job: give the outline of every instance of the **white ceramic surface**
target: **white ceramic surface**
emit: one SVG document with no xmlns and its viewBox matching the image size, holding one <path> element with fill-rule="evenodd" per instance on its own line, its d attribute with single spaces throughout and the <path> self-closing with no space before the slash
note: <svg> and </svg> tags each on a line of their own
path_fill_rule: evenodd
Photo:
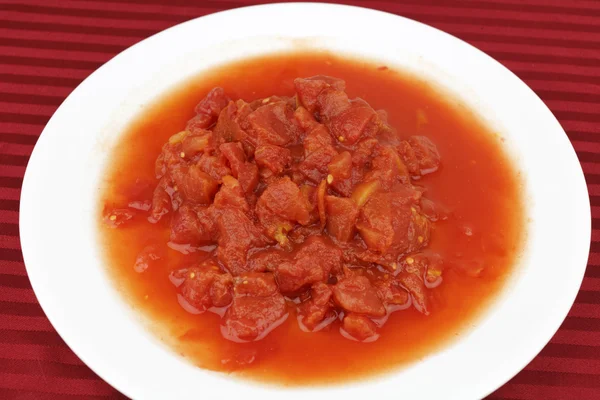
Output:
<svg viewBox="0 0 600 400">
<path fill-rule="evenodd" d="M 542 349 L 563 321 L 579 289 L 587 261 L 591 232 L 589 200 L 583 174 L 573 148 L 559 124 L 543 103 L 523 82 L 488 56 L 452 36 L 416 22 L 393 15 L 360 8 L 320 4 L 287 4 L 242 8 L 189 21 L 158 34 L 124 51 L 91 75 L 64 102 L 46 126 L 34 150 L 25 175 L 21 201 L 20 228 L 24 258 L 32 285 L 46 315 L 65 341 L 86 364 L 117 389 L 135 399 L 241 398 L 252 399 L 390 398 L 401 399 L 433 398 L 468 399 L 482 398 L 512 377 Z M 321 48 L 385 62 L 389 65 L 404 68 L 433 81 L 455 93 L 499 130 L 525 177 L 530 219 L 526 256 L 514 280 L 474 329 L 454 344 L 403 371 L 360 382 L 328 387 L 288 389 L 245 382 L 196 368 L 171 353 L 139 324 L 104 273 L 96 231 L 98 190 L 109 152 L 126 124 L 156 96 L 185 79 L 227 61 L 269 52 L 302 48 Z"/>
</svg>

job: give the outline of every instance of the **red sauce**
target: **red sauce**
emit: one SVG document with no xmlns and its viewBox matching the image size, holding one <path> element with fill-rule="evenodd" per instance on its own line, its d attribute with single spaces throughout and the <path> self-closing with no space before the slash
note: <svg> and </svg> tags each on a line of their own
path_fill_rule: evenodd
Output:
<svg viewBox="0 0 600 400">
<path fill-rule="evenodd" d="M 413 362 L 434 351 L 473 325 L 477 317 L 501 290 L 511 272 L 522 247 L 524 212 L 519 176 L 503 150 L 501 139 L 458 101 L 416 78 L 384 66 L 338 58 L 327 54 L 285 54 L 227 65 L 190 81 L 156 101 L 133 122 L 116 147 L 101 200 L 103 212 L 129 204 L 137 200 L 149 200 L 156 185 L 155 162 L 163 145 L 174 134 L 184 129 L 188 120 L 194 116 L 194 107 L 213 87 L 221 86 L 232 99 L 242 98 L 248 102 L 274 95 L 289 96 L 294 94 L 294 78 L 327 74 L 345 80 L 347 95 L 364 99 L 375 109 L 385 109 L 390 124 L 402 139 L 415 134 L 426 136 L 436 145 L 442 160 L 439 170 L 421 177 L 417 182 L 448 219 L 435 221 L 427 249 L 440 255 L 444 261 L 443 282 L 432 291 L 427 316 L 412 307 L 392 313 L 379 330 L 375 341 L 357 342 L 340 335 L 339 321 L 318 332 L 303 332 L 294 313 L 261 340 L 241 344 L 225 339 L 220 333 L 221 316 L 208 312 L 198 314 L 184 310 L 178 299 L 178 290 L 171 280 L 173 272 L 208 255 L 211 248 L 185 255 L 168 247 L 171 213 L 155 224 L 148 223 L 143 212 L 115 230 L 103 221 L 100 225 L 108 271 L 126 298 L 150 323 L 151 329 L 180 354 L 202 368 L 233 373 L 237 376 L 271 382 L 294 385 L 335 382 L 365 377 Z M 143 250 L 161 256 L 158 260 L 148 259 L 148 269 L 133 266 Z"/>
</svg>

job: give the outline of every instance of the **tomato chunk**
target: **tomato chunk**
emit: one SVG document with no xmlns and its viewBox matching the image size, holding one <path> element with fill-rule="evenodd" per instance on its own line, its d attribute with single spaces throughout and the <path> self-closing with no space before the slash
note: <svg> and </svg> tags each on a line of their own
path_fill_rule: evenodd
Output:
<svg viewBox="0 0 600 400">
<path fill-rule="evenodd" d="M 350 313 L 343 319 L 343 331 L 352 338 L 358 341 L 371 341 L 377 339 L 378 335 L 376 326 L 370 319 L 363 315 Z"/>
<path fill-rule="evenodd" d="M 208 207 L 197 206 L 186 203 L 179 208 L 171 221 L 171 226 L 170 241 L 175 243 L 184 244 L 189 244 L 194 246 L 211 243 L 214 239 L 214 223 L 208 212 Z"/>
<path fill-rule="evenodd" d="M 313 285 L 310 292 L 311 298 L 307 301 L 301 304 L 298 308 L 299 318 L 299 322 L 304 329 L 310 331 L 316 331 L 320 330 L 334 322 L 334 321 L 337 316 L 335 312 L 332 312 L 333 308 L 332 297 L 332 290 L 327 284 L 320 282 Z"/>
<path fill-rule="evenodd" d="M 341 252 L 337 247 L 327 243 L 323 238 L 313 236 L 306 240 L 301 246 L 292 260 L 282 262 L 277 268 L 275 273 L 276 279 L 280 289 L 283 293 L 294 293 L 303 288 L 304 286 L 327 280 L 331 272 L 339 270 L 341 266 Z"/>
<path fill-rule="evenodd" d="M 337 283 L 332 289 L 335 302 L 341 307 L 348 311 L 378 317 L 384 316 L 386 312 L 384 305 L 378 296 L 376 290 L 371 284 L 368 278 L 361 276 L 352 276 L 344 279 Z"/>
<path fill-rule="evenodd" d="M 311 113 L 315 111 L 318 95 L 325 89 L 331 87 L 339 91 L 345 91 L 345 82 L 339 79 L 321 75 L 308 78 L 299 78 L 295 79 L 294 83 L 298 96 L 299 100 L 304 107 Z"/>
<path fill-rule="evenodd" d="M 205 264 L 178 271 L 174 274 L 176 279 L 184 279 L 179 288 L 181 294 L 186 301 L 200 313 L 211 307 L 223 307 L 228 305 L 232 300 L 232 287 L 233 279 L 231 275 L 222 271 L 215 264 L 205 263 Z"/>
<path fill-rule="evenodd" d="M 269 103 L 260 107 L 252 113 L 248 115 L 248 120 L 252 130 L 256 131 L 257 141 L 258 144 L 269 144 L 279 146 L 284 146 L 296 142 L 300 134 L 300 129 L 294 117 L 294 111 L 287 103 L 282 101 L 282 102 Z"/>
<path fill-rule="evenodd" d="M 310 206 L 302 194 L 298 186 L 287 177 L 285 177 L 269 185 L 258 200 L 256 209 L 258 218 L 268 235 L 282 244 L 287 241 L 283 236 L 292 229 L 294 223 L 307 224 L 310 220 Z"/>
<path fill-rule="evenodd" d="M 359 208 L 353 200 L 349 198 L 342 198 L 334 196 L 326 196 L 325 198 L 327 218 L 327 230 L 332 237 L 341 242 L 346 242 L 353 238 L 355 230 L 355 226 L 359 212 Z"/>
<path fill-rule="evenodd" d="M 281 324 L 288 317 L 284 298 L 279 292 L 271 273 L 247 273 L 234 278 L 234 296 L 232 305 L 226 312 L 221 330 L 224 336 L 233 341 L 242 342 L 262 339 L 267 334 Z"/>
</svg>

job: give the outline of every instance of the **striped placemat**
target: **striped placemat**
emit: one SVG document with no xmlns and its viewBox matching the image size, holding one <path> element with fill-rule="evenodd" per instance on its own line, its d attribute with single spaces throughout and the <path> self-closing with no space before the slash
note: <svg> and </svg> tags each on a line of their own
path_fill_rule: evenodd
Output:
<svg viewBox="0 0 600 400">
<path fill-rule="evenodd" d="M 187 1 L 183 0 L 100 0 L 93 1 L 0 0 L 0 399 L 119 399 L 124 397 L 100 379 L 73 354 L 53 329 L 36 301 L 24 268 L 18 236 L 18 216 L 20 189 L 28 158 L 42 129 L 57 107 L 84 78 L 119 52 L 150 35 L 183 21 L 217 11 L 256 3 L 240 0 Z M 475 0 L 469 1 L 415 0 L 392 1 L 363 0 L 345 2 L 390 12 L 420 21 L 448 32 L 476 46 L 500 61 L 526 82 L 545 101 L 564 127 L 576 150 L 585 172 L 591 197 L 594 228 L 600 217 L 600 1 L 518 0 Z M 600 230 L 593 230 L 590 261 L 582 288 L 568 317 L 550 343 L 522 372 L 492 395 L 490 399 L 600 399 Z"/>
</svg>

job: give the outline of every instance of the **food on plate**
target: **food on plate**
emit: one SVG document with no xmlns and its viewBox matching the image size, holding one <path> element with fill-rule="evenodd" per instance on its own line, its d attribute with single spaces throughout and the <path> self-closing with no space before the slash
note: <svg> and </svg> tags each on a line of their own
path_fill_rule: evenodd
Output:
<svg viewBox="0 0 600 400">
<path fill-rule="evenodd" d="M 376 68 L 338 59 L 322 61 L 322 56 L 300 57 L 297 66 L 272 82 L 266 77 L 283 61 L 267 60 L 262 81 L 255 82 L 218 76 L 195 105 L 190 106 L 195 94 L 186 93 L 186 100 L 146 114 L 145 128 L 124 136 L 124 148 L 115 159 L 120 171 L 114 172 L 102 203 L 102 227 L 116 276 L 157 320 L 173 320 L 184 355 L 200 353 L 194 347 L 210 349 L 211 355 L 193 356 L 202 366 L 219 370 L 252 371 L 259 376 L 283 376 L 276 366 L 300 361 L 298 346 L 332 349 L 325 359 L 340 367 L 349 358 L 352 366 L 367 358 L 367 347 L 380 354 L 384 347 L 406 356 L 386 356 L 385 368 L 414 358 L 456 331 L 497 293 L 516 259 L 522 238 L 519 224 L 522 214 L 518 177 L 501 148 L 501 141 L 467 112 L 435 97 L 430 88 L 385 68 Z M 297 380 L 315 381 L 323 370 L 306 360 L 295 366 Z M 180 120 L 180 125 L 167 126 L 160 118 Z"/>
<path fill-rule="evenodd" d="M 422 210 L 421 201 L 426 199 L 424 188 L 417 185 L 419 178 L 438 170 L 442 160 L 435 144 L 425 136 L 417 135 L 401 138 L 387 121 L 386 110 L 376 110 L 360 98 L 350 99 L 345 91 L 345 81 L 329 75 L 294 79 L 295 91 L 293 96 L 274 95 L 248 102 L 229 97 L 221 87 L 213 88 L 195 108 L 196 115 L 188 121 L 185 129 L 168 138 L 156 160 L 156 183 L 147 217 L 149 223 L 155 224 L 170 213 L 170 242 L 193 250 L 208 245 L 215 246 L 210 258 L 175 271 L 177 286 L 184 301 L 200 312 L 213 311 L 223 316 L 221 332 L 225 338 L 235 341 L 259 340 L 284 321 L 293 307 L 303 330 L 311 331 L 340 320 L 343 336 L 360 341 L 375 340 L 387 314 L 412 305 L 420 312 L 428 314 L 429 292 L 441 282 L 443 261 L 439 255 L 426 251 L 433 222 Z M 127 222 L 123 211 L 108 209 L 109 223 Z M 430 201 L 427 207 L 435 209 L 436 205 Z"/>
</svg>

